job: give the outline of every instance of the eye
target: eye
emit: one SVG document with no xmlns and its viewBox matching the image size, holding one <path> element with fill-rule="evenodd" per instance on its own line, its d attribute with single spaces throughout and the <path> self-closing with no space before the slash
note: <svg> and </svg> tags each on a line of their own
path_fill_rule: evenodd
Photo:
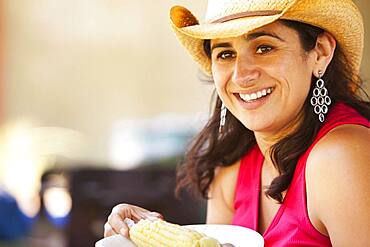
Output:
<svg viewBox="0 0 370 247">
<path fill-rule="evenodd" d="M 235 53 L 231 51 L 223 51 L 218 54 L 217 55 L 217 59 L 226 60 L 226 59 L 230 59 L 235 57 Z"/>
<path fill-rule="evenodd" d="M 262 46 L 258 46 L 256 53 L 259 54 L 264 54 L 270 52 L 273 48 L 271 46 L 265 45 L 260 45 Z"/>
</svg>

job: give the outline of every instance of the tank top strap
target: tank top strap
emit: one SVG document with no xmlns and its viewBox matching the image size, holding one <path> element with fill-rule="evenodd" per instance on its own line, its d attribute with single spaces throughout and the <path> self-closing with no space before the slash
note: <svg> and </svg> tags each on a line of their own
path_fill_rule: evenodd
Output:
<svg viewBox="0 0 370 247">
<path fill-rule="evenodd" d="M 260 182 L 261 170 L 264 158 L 257 144 L 251 148 L 241 160 L 239 170 L 235 191 L 234 206 L 236 212 L 234 216 L 232 224 L 237 225 L 243 226 L 257 231 L 258 225 L 258 211 L 260 187 Z"/>
</svg>

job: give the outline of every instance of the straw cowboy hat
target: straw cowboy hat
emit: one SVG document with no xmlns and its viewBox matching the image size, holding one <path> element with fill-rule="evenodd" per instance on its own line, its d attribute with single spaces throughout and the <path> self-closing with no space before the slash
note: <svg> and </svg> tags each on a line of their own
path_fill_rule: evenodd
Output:
<svg viewBox="0 0 370 247">
<path fill-rule="evenodd" d="M 364 41 L 364 30 L 362 17 L 356 5 L 350 0 L 209 0 L 205 20 L 205 22 L 200 24 L 197 19 L 186 7 L 176 6 L 172 7 L 170 12 L 171 24 L 181 44 L 185 47 L 192 57 L 206 74 L 211 75 L 211 62 L 205 53 L 203 47 L 203 40 L 208 39 L 237 37 L 255 29 L 280 19 L 285 19 L 297 21 L 310 24 L 321 28 L 331 33 L 340 45 L 345 55 L 349 61 L 353 72 L 358 74 L 362 57 Z"/>
</svg>

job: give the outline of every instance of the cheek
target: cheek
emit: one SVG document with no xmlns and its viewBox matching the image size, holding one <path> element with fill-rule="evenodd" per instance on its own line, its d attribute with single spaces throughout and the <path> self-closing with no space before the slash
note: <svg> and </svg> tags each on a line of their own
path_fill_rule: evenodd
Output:
<svg viewBox="0 0 370 247">
<path fill-rule="evenodd" d="M 218 67 L 220 66 L 212 65 L 212 74 L 216 89 L 220 94 L 220 91 L 225 91 L 226 85 L 227 87 L 228 77 L 228 73 L 225 69 Z"/>
<path fill-rule="evenodd" d="M 299 111 L 305 103 L 310 89 L 310 81 L 307 77 L 299 76 L 298 74 L 298 76 L 294 78 L 289 78 L 292 80 L 286 84 L 287 89 L 284 98 L 286 98 L 285 105 L 285 107 L 289 108 L 295 112 Z"/>
<path fill-rule="evenodd" d="M 306 67 L 304 68 L 298 69 L 296 70 L 300 72 L 299 73 L 295 72 L 295 77 L 293 83 L 290 85 L 293 89 L 296 94 L 301 98 L 305 98 L 309 92 L 311 84 L 312 72 Z M 302 66 L 306 66 L 308 65 L 304 65 Z"/>
<path fill-rule="evenodd" d="M 291 63 L 287 64 L 287 66 L 281 67 L 280 74 L 285 75 L 283 80 L 286 82 L 282 85 L 285 89 L 289 95 L 286 95 L 290 98 L 294 100 L 304 100 L 306 97 L 310 88 L 311 82 L 312 73 L 309 65 L 301 60 L 296 60 Z"/>
</svg>

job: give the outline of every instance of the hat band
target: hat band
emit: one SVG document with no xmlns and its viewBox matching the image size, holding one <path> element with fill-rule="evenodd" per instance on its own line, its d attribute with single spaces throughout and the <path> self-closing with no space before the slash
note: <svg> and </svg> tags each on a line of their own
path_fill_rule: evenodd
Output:
<svg viewBox="0 0 370 247">
<path fill-rule="evenodd" d="M 221 23 L 236 19 L 247 17 L 264 16 L 270 16 L 280 14 L 282 13 L 282 11 L 274 10 L 260 10 L 258 11 L 249 11 L 237 13 L 231 15 L 225 16 L 219 19 L 213 21 L 210 23 Z"/>
</svg>

